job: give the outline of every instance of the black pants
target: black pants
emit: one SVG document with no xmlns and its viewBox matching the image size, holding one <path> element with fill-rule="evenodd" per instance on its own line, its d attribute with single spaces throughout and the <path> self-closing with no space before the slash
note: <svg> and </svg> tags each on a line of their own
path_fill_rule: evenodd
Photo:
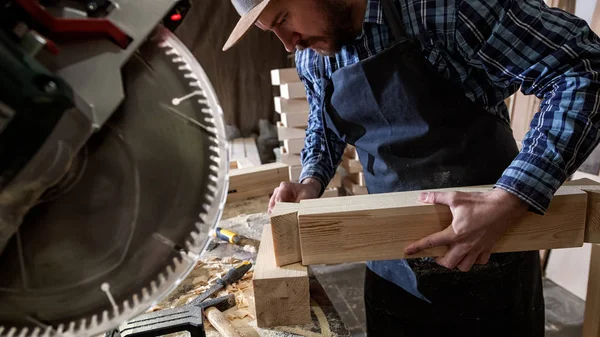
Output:
<svg viewBox="0 0 600 337">
<path fill-rule="evenodd" d="M 444 270 L 432 261 L 419 263 L 416 273 L 420 291 L 431 303 L 425 302 L 392 283 L 380 277 L 367 268 L 365 282 L 365 299 L 368 337 L 392 336 L 397 337 L 408 336 L 431 337 L 439 336 L 476 337 L 544 337 L 544 307 L 539 256 L 537 252 L 526 253 L 494 254 L 488 266 L 479 266 L 467 273 Z"/>
</svg>

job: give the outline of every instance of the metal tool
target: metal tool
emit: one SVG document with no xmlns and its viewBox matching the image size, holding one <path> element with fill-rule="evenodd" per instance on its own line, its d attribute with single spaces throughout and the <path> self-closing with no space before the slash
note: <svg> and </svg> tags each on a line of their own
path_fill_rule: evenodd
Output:
<svg viewBox="0 0 600 337">
<path fill-rule="evenodd" d="M 0 9 L 0 206 L 0 336 L 93 336 L 110 330 L 145 311 L 175 289 L 181 280 L 192 271 L 209 238 L 208 233 L 217 223 L 225 203 L 229 168 L 222 111 L 209 79 L 194 57 L 167 27 L 175 27 L 185 13 L 177 0 L 129 1 L 66 1 L 6 0 Z"/>
<path fill-rule="evenodd" d="M 227 242 L 238 245 L 242 241 L 243 237 L 229 230 L 218 227 L 217 227 L 213 229 L 212 229 L 209 234 L 211 237 L 215 237 Z"/>
<path fill-rule="evenodd" d="M 235 298 L 231 295 L 215 299 L 207 299 L 228 285 L 238 282 L 251 269 L 252 263 L 245 261 L 235 266 L 228 271 L 225 276 L 217 280 L 215 285 L 207 290 L 183 307 L 158 311 L 141 315 L 123 325 L 118 329 L 106 334 L 106 337 L 128 336 L 129 337 L 151 337 L 163 335 L 169 333 L 183 331 L 189 331 L 192 337 L 199 336 L 204 336 L 204 331 L 202 325 L 202 313 L 200 309 L 204 309 L 214 307 L 220 311 L 224 311 L 231 307 L 235 306 Z M 233 304 L 231 304 L 231 298 L 233 298 Z"/>
</svg>

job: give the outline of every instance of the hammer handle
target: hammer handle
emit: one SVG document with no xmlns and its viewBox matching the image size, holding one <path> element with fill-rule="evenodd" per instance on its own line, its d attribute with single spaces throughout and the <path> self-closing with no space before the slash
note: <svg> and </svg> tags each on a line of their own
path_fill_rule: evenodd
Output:
<svg viewBox="0 0 600 337">
<path fill-rule="evenodd" d="M 213 307 L 205 309 L 205 314 L 208 320 L 211 324 L 219 333 L 225 337 L 245 337 L 238 330 L 233 327 L 229 321 L 221 311 Z"/>
</svg>

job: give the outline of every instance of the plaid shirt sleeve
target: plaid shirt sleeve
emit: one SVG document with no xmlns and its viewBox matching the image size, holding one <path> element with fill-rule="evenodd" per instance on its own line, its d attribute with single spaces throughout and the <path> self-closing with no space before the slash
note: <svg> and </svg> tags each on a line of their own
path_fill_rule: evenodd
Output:
<svg viewBox="0 0 600 337">
<path fill-rule="evenodd" d="M 546 6 L 540 0 L 510 1 L 462 1 L 457 4 L 456 41 L 457 49 L 469 64 L 484 71 L 491 80 L 499 86 L 520 85 L 524 95 L 533 94 L 542 100 L 540 108 L 531 122 L 529 131 L 524 138 L 521 151 L 496 183 L 496 187 L 512 192 L 530 205 L 532 210 L 541 214 L 545 213 L 553 195 L 569 176 L 576 171 L 598 143 L 600 122 L 598 111 L 600 103 L 600 83 L 597 76 L 600 71 L 600 46 L 598 37 L 590 29 L 586 22 L 572 15 Z"/>
<path fill-rule="evenodd" d="M 322 119 L 320 91 L 319 82 L 315 81 L 315 76 L 310 72 L 314 70 L 314 63 L 316 59 L 309 50 L 296 53 L 296 58 L 298 74 L 306 89 L 307 99 L 309 103 L 309 110 L 308 125 L 306 130 L 305 145 L 301 153 L 302 171 L 300 177 L 300 182 L 310 177 L 318 180 L 322 183 L 321 195 L 335 174 L 342 158 L 346 143 L 338 138 L 336 134 L 332 132 L 327 132 L 329 148 L 329 152 L 328 150 L 323 129 L 324 124 Z"/>
</svg>

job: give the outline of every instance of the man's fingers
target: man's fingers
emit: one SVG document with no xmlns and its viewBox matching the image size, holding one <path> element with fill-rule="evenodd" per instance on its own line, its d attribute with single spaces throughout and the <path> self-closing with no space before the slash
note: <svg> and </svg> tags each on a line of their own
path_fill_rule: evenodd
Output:
<svg viewBox="0 0 600 337">
<path fill-rule="evenodd" d="M 444 230 L 430 235 L 409 245 L 409 246 L 405 248 L 405 255 L 413 255 L 423 250 L 432 248 L 440 246 L 444 246 L 449 244 L 453 241 L 454 235 L 452 228 L 453 227 L 449 227 Z"/>
<path fill-rule="evenodd" d="M 457 268 L 462 271 L 464 272 L 468 272 L 476 261 L 480 255 L 481 254 L 473 253 L 469 253 L 458 263 Z"/>
<path fill-rule="evenodd" d="M 454 203 L 454 201 L 457 196 L 457 192 L 424 192 L 419 195 L 419 201 L 424 203 L 433 204 L 442 204 L 450 206 Z"/>
<path fill-rule="evenodd" d="M 279 187 L 277 188 L 275 188 L 273 194 L 270 199 L 268 206 L 268 213 L 271 214 L 273 209 L 274 208 L 276 203 L 276 199 L 278 196 Z"/>
<path fill-rule="evenodd" d="M 449 269 L 453 269 L 467 256 L 468 252 L 460 248 L 460 246 L 453 246 L 443 257 L 438 259 L 437 263 Z"/>
<path fill-rule="evenodd" d="M 296 200 L 295 192 L 293 186 L 288 182 L 282 182 L 279 188 L 279 192 L 276 198 L 276 202 L 295 202 Z"/>
<path fill-rule="evenodd" d="M 491 253 L 489 252 L 482 252 L 477 259 L 475 263 L 477 264 L 481 264 L 482 265 L 487 264 L 491 255 Z"/>
</svg>

